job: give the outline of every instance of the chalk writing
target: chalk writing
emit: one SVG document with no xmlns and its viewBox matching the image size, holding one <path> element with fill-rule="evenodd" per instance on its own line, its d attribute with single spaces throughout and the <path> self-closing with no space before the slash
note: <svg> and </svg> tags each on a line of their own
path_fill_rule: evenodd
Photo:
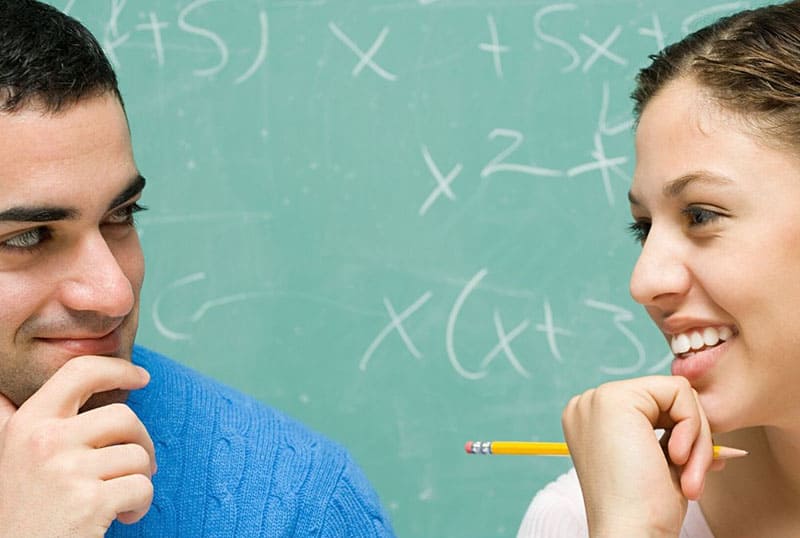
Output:
<svg viewBox="0 0 800 538">
<path fill-rule="evenodd" d="M 253 76 L 264 63 L 266 61 L 268 49 L 268 38 L 269 30 L 268 17 L 266 11 L 259 11 L 259 20 L 261 31 L 260 43 L 257 55 L 251 66 L 241 75 L 234 80 L 235 84 L 241 84 Z"/>
<path fill-rule="evenodd" d="M 434 161 L 427 147 L 423 146 L 422 151 L 425 162 L 437 183 L 437 187 L 431 193 L 419 209 L 419 216 L 424 215 L 439 196 L 443 194 L 451 200 L 455 200 L 455 195 L 450 186 L 463 169 L 463 165 L 458 163 L 448 172 L 447 176 L 444 176 Z"/>
<path fill-rule="evenodd" d="M 154 300 L 151 312 L 153 321 L 158 332 L 165 337 L 171 340 L 188 340 L 192 337 L 190 334 L 173 330 L 167 327 L 161 317 L 161 303 L 168 293 L 173 290 L 205 279 L 205 274 L 201 272 L 188 275 L 177 280 L 169 284 Z"/>
<path fill-rule="evenodd" d="M 577 68 L 580 64 L 581 59 L 576 49 L 567 42 L 546 32 L 542 26 L 543 20 L 548 14 L 566 11 L 573 11 L 577 9 L 576 4 L 555 4 L 543 8 L 537 11 L 534 17 L 534 27 L 536 36 L 543 41 L 556 46 L 566 53 L 570 59 L 570 63 L 562 67 L 560 71 L 563 73 L 567 73 Z"/>
<path fill-rule="evenodd" d="M 102 32 L 102 45 L 110 60 L 118 70 L 125 67 L 117 51 L 130 44 L 135 34 L 150 33 L 155 60 L 159 68 L 166 67 L 169 63 L 167 55 L 168 43 L 173 43 L 175 38 L 170 35 L 171 23 L 161 18 L 156 10 L 151 10 L 146 13 L 146 22 L 134 24 L 129 32 L 120 30 L 121 20 L 128 4 L 127 0 L 111 0 L 109 18 Z M 177 14 L 176 27 L 183 33 L 212 45 L 217 57 L 216 63 L 206 66 L 192 69 L 192 74 L 198 77 L 207 78 L 213 77 L 220 73 L 228 66 L 230 59 L 230 49 L 225 39 L 218 32 L 193 22 L 193 15 L 218 0 L 193 0 L 185 5 Z M 257 38 L 259 43 L 252 63 L 234 79 L 234 84 L 240 84 L 251 78 L 266 61 L 268 48 L 268 18 L 266 10 L 258 9 L 257 14 L 259 34 Z M 75 2 L 71 2 L 66 8 L 72 9 Z"/>
<path fill-rule="evenodd" d="M 614 206 L 614 197 L 610 179 L 609 171 L 612 169 L 619 170 L 619 166 L 627 163 L 628 157 L 622 157 L 608 158 L 605 154 L 602 132 L 598 131 L 593 135 L 594 147 L 590 154 L 594 159 L 594 161 L 570 168 L 567 172 L 567 177 L 573 177 L 590 172 L 598 170 L 600 171 L 608 204 Z"/>
<path fill-rule="evenodd" d="M 491 141 L 498 138 L 506 138 L 511 142 L 484 166 L 480 173 L 481 178 L 487 178 L 499 173 L 509 173 L 548 178 L 566 177 L 571 178 L 594 172 L 599 172 L 608 204 L 613 207 L 615 203 L 614 191 L 611 182 L 612 172 L 628 185 L 631 181 L 621 167 L 629 162 L 628 156 L 610 157 L 606 155 L 604 141 L 605 137 L 615 136 L 628 131 L 632 127 L 633 119 L 627 119 L 615 125 L 608 125 L 608 113 L 610 97 L 609 83 L 603 82 L 601 104 L 596 128 L 592 138 L 595 147 L 589 152 L 593 160 L 569 168 L 565 170 L 509 161 L 525 142 L 525 135 L 518 130 L 506 128 L 494 128 L 487 137 Z M 422 151 L 424 162 L 438 185 L 428 196 L 417 213 L 422 217 L 442 194 L 452 201 L 457 199 L 450 185 L 463 170 L 463 164 L 458 162 L 445 177 L 435 162 L 427 146 L 423 146 Z"/>
<path fill-rule="evenodd" d="M 393 330 L 397 330 L 407 347 L 410 353 L 417 358 L 422 358 L 422 354 L 416 348 L 401 324 L 429 300 L 432 294 L 430 291 L 427 291 L 414 303 L 399 315 L 395 311 L 390 301 L 384 297 L 384 304 L 391 319 L 391 321 L 370 344 L 360 361 L 359 367 L 362 371 L 365 370 L 373 354 L 380 344 Z"/>
<path fill-rule="evenodd" d="M 357 77 L 365 67 L 368 67 L 374 72 L 384 79 L 393 82 L 397 80 L 397 76 L 386 70 L 375 62 L 373 58 L 383 44 L 389 32 L 388 27 L 384 27 L 370 48 L 365 52 L 356 45 L 334 22 L 329 23 L 330 31 L 343 43 L 359 57 L 359 61 L 351 71 L 352 77 Z"/>
<path fill-rule="evenodd" d="M 591 67 L 599 58 L 604 57 L 620 65 L 627 65 L 627 60 L 609 50 L 610 46 L 617 40 L 622 30 L 621 26 L 617 25 L 611 33 L 601 45 L 589 37 L 582 33 L 579 36 L 580 40 L 590 46 L 593 50 L 584 63 L 581 70 L 585 73 L 588 72 Z"/>
<path fill-rule="evenodd" d="M 136 25 L 136 30 L 148 30 L 152 32 L 158 65 L 163 66 L 165 62 L 165 57 L 161 31 L 168 27 L 168 23 L 159 21 L 156 13 L 152 11 L 148 12 L 149 22 Z"/>
<path fill-rule="evenodd" d="M 484 358 L 480 363 L 481 371 L 486 371 L 491 362 L 502 352 L 514 369 L 524 377 L 530 377 L 530 373 L 522 365 L 509 344 L 529 327 L 530 321 L 526 319 L 521 322 L 506 334 L 499 311 L 495 310 L 493 313 L 493 319 L 496 332 L 498 339 L 498 343 Z"/>
<path fill-rule="evenodd" d="M 633 314 L 629 311 L 621 307 L 592 299 L 588 299 L 584 302 L 588 307 L 612 313 L 614 326 L 625 336 L 635 349 L 637 357 L 636 362 L 629 366 L 625 367 L 602 366 L 600 370 L 610 375 L 631 375 L 639 371 L 644 365 L 646 361 L 646 356 L 644 347 L 639 339 L 625 324 L 631 322 L 634 318 Z"/>
<path fill-rule="evenodd" d="M 206 279 L 206 274 L 202 272 L 196 272 L 178 279 L 168 285 L 165 289 L 161 291 L 155 299 L 152 306 L 151 315 L 156 328 L 161 335 L 170 340 L 176 341 L 193 339 L 190 332 L 180 332 L 169 327 L 162 319 L 161 308 L 162 303 L 169 293 L 175 290 Z M 204 301 L 188 318 L 193 323 L 197 323 L 211 309 L 264 296 L 263 292 L 245 292 L 218 297 Z"/>
<path fill-rule="evenodd" d="M 489 140 L 493 140 L 498 137 L 511 139 L 511 143 L 487 164 L 481 172 L 481 177 L 488 177 L 499 172 L 512 172 L 535 176 L 557 177 L 563 175 L 563 171 L 559 170 L 541 167 L 529 164 L 521 164 L 505 162 L 522 144 L 524 140 L 524 135 L 520 132 L 515 130 L 502 128 L 493 129 L 489 134 Z"/>
<path fill-rule="evenodd" d="M 452 308 L 448 317 L 446 331 L 446 343 L 447 355 L 450 362 L 455 371 L 461 376 L 467 379 L 475 380 L 483 378 L 487 372 L 485 371 L 472 372 L 464 368 L 458 358 L 455 349 L 455 341 L 454 336 L 456 324 L 461 310 L 468 297 L 481 281 L 488 273 L 488 269 L 481 269 L 467 284 L 459 294 Z"/>
<path fill-rule="evenodd" d="M 491 53 L 492 55 L 495 73 L 498 78 L 503 78 L 503 73 L 501 55 L 510 51 L 510 47 L 502 45 L 500 45 L 496 24 L 494 19 L 491 15 L 487 15 L 487 20 L 489 27 L 491 38 L 491 43 L 481 43 L 479 46 L 480 50 Z"/>
<path fill-rule="evenodd" d="M 127 0 L 112 0 L 111 5 L 111 14 L 109 20 L 104 29 L 102 43 L 103 47 L 111 62 L 119 69 L 120 63 L 116 53 L 116 49 L 124 44 L 130 38 L 130 33 L 121 34 L 119 30 L 118 19 L 125 7 Z"/>
<path fill-rule="evenodd" d="M 657 14 L 653 12 L 652 17 L 652 28 L 639 28 L 638 31 L 640 35 L 652 37 L 656 40 L 656 45 L 658 50 L 664 49 L 665 43 L 665 36 L 661 26 L 660 20 Z"/>
<path fill-rule="evenodd" d="M 580 21 L 582 7 L 574 2 L 548 4 L 533 12 L 533 32 L 536 47 L 544 54 L 551 54 L 555 51 L 566 56 L 566 61 L 557 68 L 563 75 L 577 70 L 587 75 L 598 62 L 604 60 L 621 67 L 628 66 L 629 60 L 614 47 L 623 39 L 626 29 L 618 23 L 601 39 L 585 30 L 569 35 L 550 28 L 563 26 L 564 21 Z M 136 34 L 150 34 L 156 65 L 161 68 L 169 66 L 168 52 L 178 37 L 172 28 L 173 24 L 154 9 L 139 14 L 145 21 L 122 27 L 121 18 L 129 5 L 127 0 L 110 0 L 110 15 L 101 35 L 102 45 L 116 68 L 124 68 L 118 53 L 120 49 L 133 45 Z M 195 14 L 203 13 L 223 0 L 193 0 L 182 4 L 173 23 L 180 33 L 208 46 L 215 52 L 216 60 L 207 65 L 190 69 L 193 75 L 203 78 L 212 78 L 222 73 L 231 61 L 231 37 L 209 26 L 195 21 Z M 349 73 L 357 78 L 366 68 L 386 81 L 397 82 L 398 75 L 378 63 L 377 56 L 389 36 L 389 26 L 384 25 L 370 46 L 366 49 L 358 45 L 343 29 L 342 24 L 330 21 L 327 28 L 335 37 L 356 55 L 357 61 Z M 254 52 L 253 59 L 244 70 L 232 78 L 232 83 L 238 85 L 248 80 L 266 63 L 269 46 L 269 28 L 267 11 L 258 7 L 251 19 L 258 22 L 250 28 L 242 28 L 244 38 L 251 32 L 251 47 Z M 476 42 L 478 51 L 490 54 L 495 78 L 505 79 L 502 57 L 516 50 L 507 42 L 501 42 L 496 17 L 487 13 L 486 18 L 489 34 L 488 40 Z M 681 23 L 681 31 L 686 34 L 701 21 L 745 7 L 748 2 L 730 2 L 703 8 L 685 17 Z M 652 12 L 650 26 L 635 27 L 637 35 L 653 38 L 656 48 L 661 49 L 667 40 L 658 13 Z M 271 9 L 286 9 L 307 7 L 318 8 L 326 7 L 326 0 L 315 0 L 307 2 L 274 3 Z M 68 0 L 62 9 L 69 14 L 76 10 L 76 0 Z M 436 5 L 440 0 L 417 0 L 418 7 Z M 191 48 L 208 57 L 208 48 L 197 45 Z M 403 8 L 398 6 L 375 6 L 373 10 Z M 579 28 L 577 24 L 570 24 L 569 28 Z M 587 50 L 578 50 L 581 45 Z"/>
<path fill-rule="evenodd" d="M 572 336 L 574 333 L 556 326 L 554 324 L 551 306 L 549 300 L 545 300 L 544 307 L 544 315 L 545 319 L 544 323 L 536 325 L 536 330 L 543 332 L 547 335 L 547 340 L 550 351 L 554 358 L 561 362 L 563 361 L 561 354 L 558 347 L 556 337 L 557 335 L 566 336 Z"/>
<path fill-rule="evenodd" d="M 511 344 L 531 326 L 531 320 L 526 318 L 515 325 L 511 330 L 507 330 L 499 309 L 495 308 L 492 317 L 497 342 L 483 357 L 476 367 L 469 367 L 459 355 L 456 336 L 458 321 L 467 302 L 490 272 L 485 268 L 480 270 L 467 281 L 456 297 L 450 309 L 445 328 L 445 350 L 448 361 L 457 375 L 468 380 L 482 380 L 490 374 L 490 366 L 502 356 L 515 372 L 524 378 L 531 378 L 531 358 L 521 360 Z M 623 307 L 589 298 L 583 304 L 590 309 L 611 314 L 611 323 L 627 342 L 636 357 L 630 365 L 621 366 L 598 363 L 598 370 L 604 374 L 614 376 L 628 376 L 644 371 L 647 361 L 645 349 L 641 341 L 627 325 L 635 319 L 633 313 Z M 433 294 L 427 290 L 420 298 L 398 315 L 388 298 L 383 299 L 390 321 L 373 340 L 359 361 L 359 370 L 364 371 L 388 335 L 395 331 L 399 334 L 410 354 L 417 359 L 422 359 L 424 355 L 414 344 L 404 327 L 403 323 L 428 302 Z M 575 338 L 575 332 L 556 325 L 549 299 L 544 299 L 543 306 L 544 321 L 535 325 L 536 332 L 544 333 L 552 358 L 562 364 L 565 360 L 557 342 L 557 336 Z M 645 370 L 649 373 L 662 371 L 673 357 L 670 353 L 655 364 Z"/>
<path fill-rule="evenodd" d="M 195 0 L 182 9 L 178 16 L 178 25 L 181 30 L 207 39 L 212 42 L 219 52 L 219 59 L 217 65 L 202 69 L 196 69 L 192 72 L 198 76 L 210 76 L 214 75 L 223 69 L 227 64 L 229 57 L 229 53 L 228 48 L 224 40 L 216 33 L 210 30 L 190 24 L 187 19 L 195 10 L 208 4 L 214 0 Z"/>
<path fill-rule="evenodd" d="M 610 96 L 610 89 L 608 83 L 604 81 L 603 85 L 601 106 L 597 128 L 593 137 L 594 147 L 590 154 L 595 160 L 591 162 L 572 167 L 567 172 L 567 177 L 573 177 L 595 170 L 600 171 L 607 200 L 610 206 L 614 205 L 615 200 L 609 172 L 613 171 L 629 184 L 629 179 L 622 171 L 620 167 L 628 162 L 628 158 L 623 156 L 619 157 L 609 158 L 605 155 L 604 136 L 613 136 L 626 131 L 632 127 L 633 121 L 629 119 L 614 126 L 608 126 L 607 120 Z"/>
</svg>

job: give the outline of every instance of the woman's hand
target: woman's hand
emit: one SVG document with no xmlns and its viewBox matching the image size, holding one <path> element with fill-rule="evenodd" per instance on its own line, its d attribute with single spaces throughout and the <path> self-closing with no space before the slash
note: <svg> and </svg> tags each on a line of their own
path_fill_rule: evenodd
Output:
<svg viewBox="0 0 800 538">
<path fill-rule="evenodd" d="M 721 467 L 722 463 L 712 462 L 713 447 L 709 425 L 696 393 L 685 378 L 673 376 L 653 376 L 609 383 L 575 397 L 566 406 L 562 418 L 564 433 L 580 480 L 585 502 L 590 533 L 593 538 L 626 536 L 649 537 L 663 536 L 678 537 L 687 508 L 687 499 L 698 499 L 702 493 L 706 474 L 710 469 Z M 670 430 L 663 448 L 654 432 L 655 427 Z"/>
</svg>

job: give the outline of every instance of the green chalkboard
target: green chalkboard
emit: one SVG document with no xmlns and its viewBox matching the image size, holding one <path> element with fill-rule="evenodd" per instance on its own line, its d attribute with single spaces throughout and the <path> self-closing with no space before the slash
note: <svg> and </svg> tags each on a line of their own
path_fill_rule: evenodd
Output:
<svg viewBox="0 0 800 538">
<path fill-rule="evenodd" d="M 622 376 L 666 371 L 666 346 L 627 292 L 627 279 L 639 248 L 625 230 L 629 219 L 626 196 L 634 166 L 629 95 L 636 70 L 662 45 L 719 16 L 760 2 L 661 0 L 205 0 L 54 0 L 53 4 L 85 22 L 97 34 L 119 71 L 140 170 L 149 179 L 139 226 L 148 262 L 138 340 L 296 417 L 349 447 L 375 485 L 401 537 L 512 537 L 534 492 L 569 467 L 565 459 L 466 456 L 464 442 L 479 439 L 561 440 L 560 413 L 568 398 L 591 385 Z"/>
</svg>

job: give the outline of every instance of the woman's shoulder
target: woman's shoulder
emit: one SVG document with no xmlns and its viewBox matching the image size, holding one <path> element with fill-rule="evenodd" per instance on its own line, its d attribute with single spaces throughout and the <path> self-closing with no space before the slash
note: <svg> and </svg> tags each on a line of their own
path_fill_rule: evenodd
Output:
<svg viewBox="0 0 800 538">
<path fill-rule="evenodd" d="M 575 470 L 571 469 L 566 473 L 560 476 L 537 493 L 529 505 L 517 534 L 517 538 L 587 538 L 588 534 L 585 511 L 580 485 Z"/>
<path fill-rule="evenodd" d="M 518 531 L 517 538 L 588 538 L 588 528 L 582 494 L 576 472 L 573 468 L 550 483 L 535 495 L 528 508 Z M 690 500 L 680 538 L 714 538 L 698 503 Z"/>
</svg>

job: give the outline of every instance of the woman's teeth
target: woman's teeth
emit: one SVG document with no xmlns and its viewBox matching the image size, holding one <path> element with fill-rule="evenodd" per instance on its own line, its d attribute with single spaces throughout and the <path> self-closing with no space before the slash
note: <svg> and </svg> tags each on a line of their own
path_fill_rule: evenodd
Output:
<svg viewBox="0 0 800 538">
<path fill-rule="evenodd" d="M 672 352 L 676 355 L 682 354 L 692 350 L 697 351 L 706 347 L 711 347 L 716 345 L 721 341 L 727 341 L 733 334 L 733 330 L 729 327 L 724 326 L 720 327 L 707 327 L 701 330 L 695 330 L 675 335 L 672 336 L 670 344 Z"/>
</svg>

